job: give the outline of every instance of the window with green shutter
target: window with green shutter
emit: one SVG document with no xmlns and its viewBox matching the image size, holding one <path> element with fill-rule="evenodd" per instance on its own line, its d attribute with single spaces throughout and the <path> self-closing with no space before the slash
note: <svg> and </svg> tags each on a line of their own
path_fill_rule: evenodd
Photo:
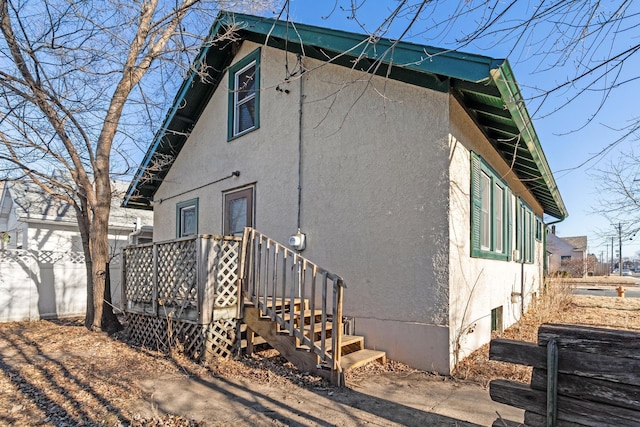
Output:
<svg viewBox="0 0 640 427">
<path fill-rule="evenodd" d="M 535 239 L 538 241 L 542 241 L 543 231 L 543 223 L 541 218 L 537 217 L 535 219 L 536 228 L 535 229 Z"/>
<path fill-rule="evenodd" d="M 527 263 L 533 263 L 535 258 L 534 249 L 534 241 L 536 237 L 538 219 L 535 215 L 532 210 L 523 200 L 519 199 L 518 204 L 516 221 L 517 225 L 516 243 L 519 254 L 519 259 L 516 261 Z"/>
<path fill-rule="evenodd" d="M 476 257 L 504 260 L 510 259 L 511 227 L 511 193 L 505 182 L 476 154 L 472 152 L 471 157 L 471 256 Z"/>
</svg>

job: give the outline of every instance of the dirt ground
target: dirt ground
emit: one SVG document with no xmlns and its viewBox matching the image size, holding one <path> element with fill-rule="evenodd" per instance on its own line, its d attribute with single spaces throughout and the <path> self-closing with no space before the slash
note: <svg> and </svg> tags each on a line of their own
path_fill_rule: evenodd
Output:
<svg viewBox="0 0 640 427">
<path fill-rule="evenodd" d="M 88 332 L 79 320 L 0 323 L 0 426 L 193 426 L 376 425 L 424 425 L 473 426 L 465 412 L 480 410 L 477 397 L 489 378 L 500 376 L 527 381 L 526 375 L 507 367 L 482 369 L 489 364 L 481 348 L 454 377 L 444 377 L 412 369 L 397 362 L 390 362 L 384 366 L 373 364 L 348 374 L 346 389 L 334 388 L 322 379 L 298 371 L 271 350 L 237 360 L 218 360 L 208 366 L 198 365 L 178 354 L 166 355 L 129 345 L 123 333 L 112 337 Z M 640 300 L 613 298 L 575 296 L 548 321 L 594 325 L 640 330 Z M 522 339 L 523 331 L 512 334 Z M 495 417 L 495 410 L 489 408 L 489 415 Z M 457 401 L 446 400 L 454 394 Z"/>
</svg>

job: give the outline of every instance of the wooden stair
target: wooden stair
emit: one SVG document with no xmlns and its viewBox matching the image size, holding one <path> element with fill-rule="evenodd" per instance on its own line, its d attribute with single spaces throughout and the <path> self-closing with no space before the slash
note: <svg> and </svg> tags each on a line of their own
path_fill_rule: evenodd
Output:
<svg viewBox="0 0 640 427">
<path fill-rule="evenodd" d="M 259 308 L 249 301 L 245 299 L 243 325 L 241 331 L 245 330 L 245 338 L 241 341 L 246 353 L 251 354 L 255 345 L 266 343 L 277 350 L 285 358 L 302 370 L 333 379 L 331 367 L 323 366 L 320 357 L 307 345 L 301 345 L 300 340 L 270 317 L 263 316 Z M 332 323 L 327 321 L 323 329 L 321 320 L 322 310 L 315 310 L 312 314 L 307 300 L 294 300 L 294 312 L 287 311 L 291 308 L 290 300 L 286 300 L 283 310 L 281 305 L 275 304 L 276 311 L 281 310 L 279 321 L 289 322 L 294 318 L 294 324 L 299 328 L 304 311 L 304 335 L 310 339 L 313 335 L 314 347 L 322 348 L 322 337 L 324 333 L 324 351 L 333 355 L 332 340 Z M 340 360 L 340 375 L 347 371 L 374 361 L 386 363 L 386 353 L 365 348 L 364 337 L 353 335 L 342 335 L 341 339 Z M 273 304 L 269 300 L 268 307 L 273 308 Z M 310 329 L 313 322 L 313 331 Z"/>
</svg>

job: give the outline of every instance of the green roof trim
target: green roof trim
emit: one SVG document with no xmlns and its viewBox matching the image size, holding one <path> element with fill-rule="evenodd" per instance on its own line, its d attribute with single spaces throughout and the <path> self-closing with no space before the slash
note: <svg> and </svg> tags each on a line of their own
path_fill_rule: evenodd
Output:
<svg viewBox="0 0 640 427">
<path fill-rule="evenodd" d="M 513 72 L 507 60 L 496 70 L 492 70 L 492 78 L 498 89 L 513 120 L 520 132 L 520 136 L 538 169 L 540 175 L 531 182 L 525 183 L 543 206 L 555 205 L 546 213 L 563 220 L 568 214 L 556 183 L 545 156 L 531 119 L 525 106 L 522 96 L 513 76 Z"/>
<path fill-rule="evenodd" d="M 459 100 L 506 162 L 513 165 L 514 172 L 540 203 L 545 213 L 563 220 L 568 214 L 539 142 L 510 67 L 506 60 L 388 39 L 375 39 L 371 36 L 242 14 L 220 12 L 191 69 L 196 70 L 205 62 L 208 66 L 207 78 L 202 80 L 196 71 L 192 71 L 182 84 L 160 130 L 156 134 L 127 192 L 123 205 L 143 209 L 151 209 L 151 201 L 156 192 L 231 62 L 238 42 L 245 40 L 302 54 L 306 56 L 439 91 L 452 93 Z M 230 27 L 235 29 L 233 40 L 221 37 Z M 165 165 L 163 169 L 157 171 L 157 164 Z"/>
</svg>

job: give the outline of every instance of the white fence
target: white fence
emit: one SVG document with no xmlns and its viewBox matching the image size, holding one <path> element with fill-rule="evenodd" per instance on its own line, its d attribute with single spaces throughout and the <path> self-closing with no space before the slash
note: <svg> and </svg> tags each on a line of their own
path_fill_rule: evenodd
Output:
<svg viewBox="0 0 640 427">
<path fill-rule="evenodd" d="M 82 315 L 86 312 L 86 272 L 84 256 L 82 252 L 64 252 L 13 250 L 0 250 L 0 322 L 46 319 Z M 120 256 L 116 256 L 110 266 L 111 287 L 114 306 L 119 307 L 121 290 Z"/>
</svg>

